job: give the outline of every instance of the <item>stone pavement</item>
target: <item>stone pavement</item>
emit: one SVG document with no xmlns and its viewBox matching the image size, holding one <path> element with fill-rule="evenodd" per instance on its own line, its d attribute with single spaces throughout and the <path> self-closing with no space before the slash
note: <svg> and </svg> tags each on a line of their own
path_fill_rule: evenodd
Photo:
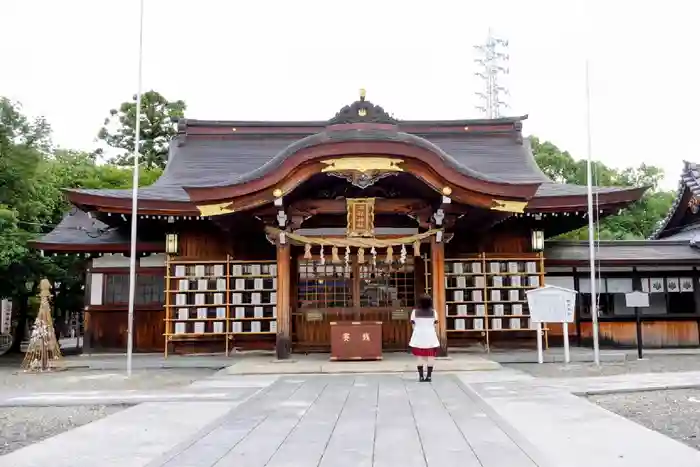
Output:
<svg viewBox="0 0 700 467">
<path fill-rule="evenodd" d="M 228 375 L 223 371 L 186 388 L 153 395 L 172 402 L 148 402 L 0 457 L 0 467 L 94 467 L 221 467 L 239 465 L 248 467 L 365 466 L 565 467 L 616 466 L 648 467 L 668 464 L 677 467 L 700 466 L 700 452 L 616 415 L 573 394 L 700 384 L 700 373 L 556 379 L 539 379 L 510 368 L 495 371 L 437 372 L 432 383 L 417 383 L 413 373 L 261 376 Z M 13 395 L 15 404 L 30 404 L 33 396 L 46 404 L 72 397 L 80 404 L 80 393 Z M 138 392 L 94 392 L 87 403 L 97 403 L 99 397 L 123 398 L 144 396 Z M 179 401 L 175 394 L 217 394 L 217 398 L 205 402 Z"/>
<path fill-rule="evenodd" d="M 330 374 L 353 373 L 402 373 L 415 371 L 415 357 L 407 353 L 395 353 L 385 353 L 383 359 L 379 361 L 329 361 L 329 356 L 324 354 L 294 355 L 292 359 L 286 360 L 275 360 L 271 355 L 242 355 L 233 357 L 233 364 L 221 372 L 228 375 L 290 374 Z M 466 353 L 458 353 L 446 358 L 438 358 L 437 364 L 442 371 L 473 371 L 496 370 L 501 368 L 500 364 L 488 359 L 483 355 L 477 355 Z"/>
<path fill-rule="evenodd" d="M 401 466 L 513 466 L 537 466 L 475 403 L 455 377 L 446 375 L 436 379 L 433 384 L 424 384 L 396 375 L 336 375 L 299 378 L 282 378 L 239 410 L 233 411 L 221 420 L 220 424 L 191 444 L 169 452 L 148 467 L 178 467 L 243 465 L 247 467 L 318 466 L 324 467 Z"/>
</svg>

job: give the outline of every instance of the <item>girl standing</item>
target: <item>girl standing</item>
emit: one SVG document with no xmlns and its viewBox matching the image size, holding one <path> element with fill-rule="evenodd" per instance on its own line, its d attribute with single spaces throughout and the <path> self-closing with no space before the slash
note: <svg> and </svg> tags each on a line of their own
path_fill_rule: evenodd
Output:
<svg viewBox="0 0 700 467">
<path fill-rule="evenodd" d="M 433 363 L 440 345 L 435 326 L 437 319 L 437 314 L 433 307 L 432 298 L 428 295 L 424 295 L 419 298 L 418 307 L 411 312 L 411 322 L 413 326 L 413 330 L 409 345 L 411 347 L 413 355 L 418 358 L 417 367 L 420 381 L 430 382 L 433 369 Z M 427 373 L 424 373 L 424 365 L 427 365 Z"/>
</svg>

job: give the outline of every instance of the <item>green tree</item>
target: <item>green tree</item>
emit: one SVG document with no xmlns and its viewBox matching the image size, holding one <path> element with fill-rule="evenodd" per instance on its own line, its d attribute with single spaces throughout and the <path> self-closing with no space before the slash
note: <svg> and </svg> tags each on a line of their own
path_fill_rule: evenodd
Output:
<svg viewBox="0 0 700 467">
<path fill-rule="evenodd" d="M 140 149 L 141 161 L 146 168 L 164 168 L 167 162 L 169 141 L 176 135 L 177 120 L 184 117 L 186 106 L 183 100 L 170 101 L 156 91 L 152 90 L 142 94 L 141 107 Z M 133 165 L 133 154 L 135 146 L 136 96 L 131 101 L 122 103 L 119 108 L 111 110 L 98 134 L 98 139 L 103 141 L 109 146 L 118 150 L 119 154 L 114 158 L 114 162 L 119 165 Z"/>
<path fill-rule="evenodd" d="M 79 308 L 83 297 L 85 258 L 78 256 L 41 256 L 39 252 L 29 247 L 28 242 L 52 230 L 71 207 L 63 192 L 63 188 L 131 188 L 132 168 L 98 163 L 94 154 L 65 150 L 51 151 L 51 130 L 43 118 L 31 120 L 24 115 L 19 104 L 0 97 L 0 298 L 11 298 L 15 307 L 13 317 L 18 323 L 14 348 L 18 349 L 23 336 L 24 325 L 29 315 L 28 298 L 34 294 L 26 289 L 26 282 L 37 284 L 42 277 L 61 284 L 60 302 L 64 310 Z M 145 168 L 140 171 L 140 185 L 149 185 L 163 172 L 158 168 L 151 169 Z"/>
<path fill-rule="evenodd" d="M 43 199 L 44 186 L 36 183 L 36 177 L 43 155 L 50 145 L 50 127 L 42 117 L 31 121 L 21 112 L 21 105 L 0 97 L 0 270 L 21 259 L 27 254 L 26 241 L 31 234 L 39 231 L 39 226 L 49 218 L 50 212 Z"/>
<path fill-rule="evenodd" d="M 669 210 L 674 197 L 673 193 L 659 190 L 658 186 L 663 177 L 663 170 L 657 167 L 643 164 L 637 167 L 630 167 L 620 170 L 613 169 L 595 160 L 592 165 L 595 184 L 599 186 L 646 186 L 651 187 L 640 200 L 623 210 L 620 214 L 603 219 L 596 228 L 596 236 L 602 240 L 623 239 L 643 239 L 651 235 L 657 223 Z M 568 183 L 582 185 L 587 184 L 587 164 L 585 160 L 575 160 L 568 152 L 560 150 L 557 146 L 548 141 L 542 142 L 536 137 L 530 137 L 531 143 L 536 161 L 542 170 L 553 180 L 559 183 Z M 588 239 L 587 227 L 559 236 L 568 239 Z"/>
</svg>

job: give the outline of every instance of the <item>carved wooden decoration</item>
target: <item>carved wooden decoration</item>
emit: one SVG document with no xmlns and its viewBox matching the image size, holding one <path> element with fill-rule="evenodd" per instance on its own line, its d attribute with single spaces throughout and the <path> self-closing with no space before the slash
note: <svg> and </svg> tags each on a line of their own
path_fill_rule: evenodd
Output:
<svg viewBox="0 0 700 467">
<path fill-rule="evenodd" d="M 375 157 L 346 157 L 348 158 L 326 160 L 321 162 L 327 165 L 321 172 L 345 179 L 353 185 L 363 189 L 372 185 L 381 179 L 404 170 L 398 165 L 404 161 L 402 159 Z"/>
<path fill-rule="evenodd" d="M 700 201 L 697 197 L 693 196 L 690 201 L 689 200 L 688 206 L 690 210 L 693 214 L 697 214 L 700 210 Z"/>
<path fill-rule="evenodd" d="M 328 122 L 330 125 L 341 124 L 364 123 L 396 124 L 399 121 L 389 114 L 381 107 L 373 104 L 366 100 L 366 93 L 361 89 L 360 100 L 356 101 L 350 105 L 344 107 Z"/>
<path fill-rule="evenodd" d="M 358 199 L 347 199 L 347 237 L 374 237 L 374 216 L 375 198 L 360 198 Z"/>
</svg>

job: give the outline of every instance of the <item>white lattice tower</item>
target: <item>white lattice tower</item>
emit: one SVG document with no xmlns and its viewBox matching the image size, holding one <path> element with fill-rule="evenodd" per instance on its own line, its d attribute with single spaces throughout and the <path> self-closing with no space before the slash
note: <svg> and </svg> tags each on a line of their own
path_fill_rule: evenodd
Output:
<svg viewBox="0 0 700 467">
<path fill-rule="evenodd" d="M 502 76 L 509 74 L 508 62 L 509 58 L 507 51 L 509 45 L 508 40 L 498 38 L 493 35 L 490 28 L 485 44 L 475 46 L 478 55 L 475 61 L 478 67 L 476 74 L 483 81 L 483 89 L 475 93 L 482 103 L 476 108 L 487 118 L 494 119 L 501 117 L 501 110 L 509 107 L 505 99 L 509 93 L 502 80 Z"/>
</svg>

